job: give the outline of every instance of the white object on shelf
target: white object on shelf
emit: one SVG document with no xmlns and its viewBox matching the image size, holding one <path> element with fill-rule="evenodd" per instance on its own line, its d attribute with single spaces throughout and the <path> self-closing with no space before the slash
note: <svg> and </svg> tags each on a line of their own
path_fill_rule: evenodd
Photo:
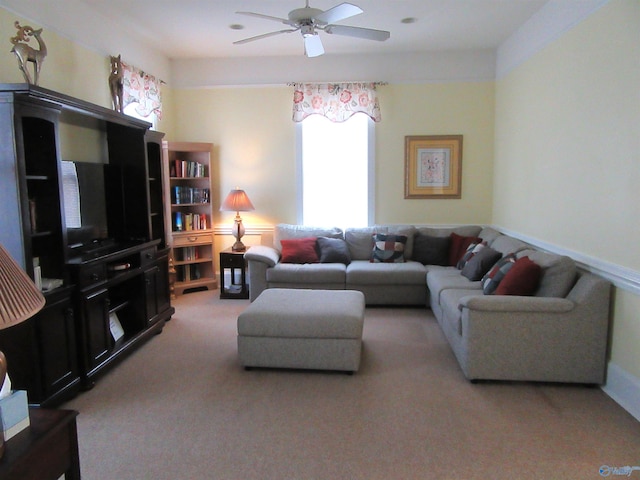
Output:
<svg viewBox="0 0 640 480">
<path fill-rule="evenodd" d="M 124 331 L 120 322 L 115 312 L 111 312 L 109 316 L 110 326 L 110 330 L 113 337 L 116 342 L 124 336 Z"/>
</svg>

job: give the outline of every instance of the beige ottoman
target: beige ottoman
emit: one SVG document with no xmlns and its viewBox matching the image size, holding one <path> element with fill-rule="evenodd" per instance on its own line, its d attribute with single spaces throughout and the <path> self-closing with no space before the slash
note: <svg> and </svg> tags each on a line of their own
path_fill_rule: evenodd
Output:
<svg viewBox="0 0 640 480">
<path fill-rule="evenodd" d="M 267 289 L 237 318 L 239 363 L 246 368 L 261 367 L 330 370 L 356 372 L 360 365 L 365 302 L 362 292 L 345 290 Z"/>
</svg>

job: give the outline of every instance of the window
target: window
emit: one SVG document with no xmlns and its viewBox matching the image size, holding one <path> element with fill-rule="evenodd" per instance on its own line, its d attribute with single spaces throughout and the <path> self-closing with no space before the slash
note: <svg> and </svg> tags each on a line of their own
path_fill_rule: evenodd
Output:
<svg viewBox="0 0 640 480">
<path fill-rule="evenodd" d="M 298 124 L 298 178 L 299 186 L 298 223 L 308 225 L 347 227 L 362 227 L 373 223 L 373 207 L 374 123 L 366 114 L 355 114 L 345 122 L 334 123 L 320 115 L 311 115 Z"/>
<path fill-rule="evenodd" d="M 137 110 L 136 110 L 138 103 L 134 102 L 129 104 L 124 108 L 123 113 L 138 119 L 151 123 L 152 125 L 151 129 L 157 129 L 158 125 L 158 118 L 156 113 L 152 112 L 149 116 L 145 117 L 143 115 L 139 114 Z"/>
</svg>

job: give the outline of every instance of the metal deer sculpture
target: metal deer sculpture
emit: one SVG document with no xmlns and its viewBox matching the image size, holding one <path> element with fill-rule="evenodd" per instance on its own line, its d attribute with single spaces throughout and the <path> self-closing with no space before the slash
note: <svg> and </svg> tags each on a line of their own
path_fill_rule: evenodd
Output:
<svg viewBox="0 0 640 480">
<path fill-rule="evenodd" d="M 47 49 L 45 44 L 41 37 L 42 29 L 35 30 L 29 26 L 22 27 L 17 20 L 14 25 L 18 30 L 17 35 L 9 40 L 14 45 L 10 52 L 14 52 L 19 62 L 19 67 L 28 83 L 37 85 L 42 64 L 47 54 Z M 39 44 L 39 50 L 33 49 L 28 43 L 33 36 Z M 32 80 L 28 68 L 28 62 L 34 63 L 34 79 Z"/>
<path fill-rule="evenodd" d="M 110 57 L 111 65 L 111 72 L 109 78 L 109 86 L 114 110 L 122 113 L 124 108 L 123 101 L 123 69 L 121 61 L 121 55 Z"/>
</svg>

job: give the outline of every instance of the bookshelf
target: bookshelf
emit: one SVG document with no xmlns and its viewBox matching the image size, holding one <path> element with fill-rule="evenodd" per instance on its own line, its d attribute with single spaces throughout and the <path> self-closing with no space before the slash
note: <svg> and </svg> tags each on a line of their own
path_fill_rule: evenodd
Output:
<svg viewBox="0 0 640 480">
<path fill-rule="evenodd" d="M 217 282 L 214 266 L 214 246 L 211 195 L 212 144 L 193 142 L 171 142 L 163 141 L 164 168 L 168 171 L 165 216 L 167 222 L 166 229 L 170 234 L 171 255 L 176 273 L 174 287 L 174 293 L 178 295 L 198 289 L 217 289 Z"/>
</svg>

